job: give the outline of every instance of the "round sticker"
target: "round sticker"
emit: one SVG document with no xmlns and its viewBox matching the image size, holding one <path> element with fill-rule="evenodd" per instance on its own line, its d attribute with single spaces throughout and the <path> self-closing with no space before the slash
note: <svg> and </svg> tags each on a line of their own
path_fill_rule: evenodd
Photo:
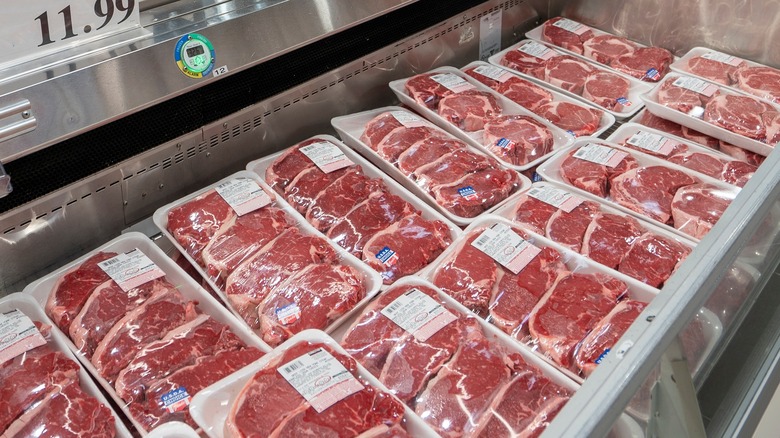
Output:
<svg viewBox="0 0 780 438">
<path fill-rule="evenodd" d="M 202 78 L 209 75 L 214 68 L 215 62 L 215 51 L 210 41 L 202 35 L 195 33 L 191 33 L 181 37 L 177 43 L 175 48 L 174 57 L 177 65 L 184 74 L 192 78 Z"/>
</svg>

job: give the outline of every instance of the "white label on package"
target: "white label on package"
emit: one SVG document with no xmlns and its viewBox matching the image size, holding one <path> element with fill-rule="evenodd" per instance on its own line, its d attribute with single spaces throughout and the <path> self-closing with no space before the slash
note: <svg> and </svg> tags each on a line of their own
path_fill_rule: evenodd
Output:
<svg viewBox="0 0 780 438">
<path fill-rule="evenodd" d="M 318 412 L 322 412 L 329 407 L 348 396 L 361 390 L 365 387 L 337 360 L 328 352 L 322 348 L 318 348 L 295 359 L 281 366 L 278 371 Z"/>
<path fill-rule="evenodd" d="M 589 143 L 581 148 L 574 154 L 575 158 L 611 167 L 617 167 L 628 154 L 625 152 L 621 151 L 605 146 Z"/>
<path fill-rule="evenodd" d="M 32 349 L 46 344 L 46 341 L 35 326 L 33 322 L 23 313 L 17 309 L 0 314 L 0 364 L 4 363 L 9 360 Z"/>
<path fill-rule="evenodd" d="M 474 71 L 479 74 L 486 77 L 497 81 L 503 83 L 510 79 L 513 75 L 512 73 L 502 68 L 494 66 L 482 65 L 475 68 Z"/>
<path fill-rule="evenodd" d="M 261 208 L 271 203 L 272 199 L 254 180 L 247 178 L 233 179 L 219 185 L 215 188 L 218 193 L 233 209 L 237 215 L 241 216 Z"/>
<path fill-rule="evenodd" d="M 430 126 L 427 122 L 420 117 L 408 112 L 404 111 L 391 111 L 391 115 L 400 123 L 407 128 L 411 128 L 425 126 Z"/>
<path fill-rule="evenodd" d="M 556 54 L 554 51 L 547 47 L 542 44 L 532 41 L 530 41 L 518 48 L 518 50 L 529 55 L 539 58 L 543 60 L 547 60 L 555 56 Z"/>
<path fill-rule="evenodd" d="M 484 231 L 471 245 L 483 252 L 514 273 L 517 274 L 531 262 L 542 250 L 522 238 L 518 235 L 507 225 L 499 223 L 492 226 Z"/>
<path fill-rule="evenodd" d="M 581 35 L 588 31 L 589 29 L 588 27 L 582 24 L 565 18 L 562 18 L 552 24 L 552 25 L 576 34 Z"/>
<path fill-rule="evenodd" d="M 667 156 L 674 150 L 674 146 L 679 143 L 662 135 L 642 131 L 638 131 L 626 141 L 628 144 L 656 153 Z"/>
<path fill-rule="evenodd" d="M 335 144 L 325 141 L 311 144 L 300 148 L 301 152 L 305 155 L 321 170 L 325 173 L 329 173 L 342 168 L 350 166 L 354 164 Z"/>
<path fill-rule="evenodd" d="M 548 186 L 532 187 L 528 192 L 528 195 L 538 200 L 553 206 L 564 211 L 564 212 L 569 213 L 585 200 L 564 190 Z"/>
<path fill-rule="evenodd" d="M 189 406 L 192 397 L 187 391 L 185 387 L 180 387 L 162 395 L 160 400 L 169 413 L 172 413 L 184 410 Z"/>
<path fill-rule="evenodd" d="M 445 73 L 441 74 L 432 75 L 431 78 L 448 89 L 455 93 L 459 93 L 468 90 L 476 88 L 476 87 L 468 82 L 464 79 L 454 74 L 450 73 Z"/>
<path fill-rule="evenodd" d="M 678 77 L 673 83 L 674 86 L 684 88 L 706 96 L 711 97 L 714 93 L 718 91 L 718 86 L 707 82 L 697 78 L 687 77 Z"/>
<path fill-rule="evenodd" d="M 700 56 L 703 58 L 734 66 L 738 66 L 742 64 L 744 60 L 733 56 L 718 52 L 708 52 Z"/>
<path fill-rule="evenodd" d="M 120 254 L 114 257 L 98 263 L 98 266 L 126 292 L 155 279 L 165 276 L 164 272 L 140 250 L 136 248 L 126 253 Z"/>
<path fill-rule="evenodd" d="M 418 289 L 414 288 L 400 296 L 381 310 L 381 314 L 385 316 L 422 342 L 426 341 L 444 327 L 458 318 L 446 309 L 438 302 L 428 295 Z"/>
</svg>

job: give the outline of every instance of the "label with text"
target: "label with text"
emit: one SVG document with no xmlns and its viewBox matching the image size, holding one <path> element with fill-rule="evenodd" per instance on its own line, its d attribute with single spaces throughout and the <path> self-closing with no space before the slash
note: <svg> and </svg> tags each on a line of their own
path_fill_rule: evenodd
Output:
<svg viewBox="0 0 780 438">
<path fill-rule="evenodd" d="M 400 296 L 381 310 L 381 314 L 385 316 L 419 340 L 424 342 L 447 325 L 457 319 L 455 315 L 444 308 L 442 304 L 418 289 L 414 288 Z"/>
<path fill-rule="evenodd" d="M 391 111 L 391 115 L 400 123 L 405 127 L 410 128 L 425 126 L 430 126 L 425 120 L 418 116 L 408 112 L 404 111 Z"/>
<path fill-rule="evenodd" d="M 512 73 L 502 68 L 495 66 L 482 65 L 475 68 L 473 71 L 481 75 L 499 82 L 503 83 L 513 77 Z"/>
<path fill-rule="evenodd" d="M 233 209 L 237 215 L 241 216 L 261 208 L 271 203 L 272 201 L 271 197 L 259 186 L 257 182 L 249 178 L 236 178 L 220 184 L 215 188 L 217 192 Z"/>
<path fill-rule="evenodd" d="M 461 188 L 460 189 L 459 187 L 458 192 L 461 196 L 467 200 L 474 200 L 478 198 L 478 194 L 472 186 L 466 186 Z"/>
<path fill-rule="evenodd" d="M 436 74 L 431 76 L 432 79 L 455 93 L 458 93 L 476 88 L 475 86 L 468 82 L 464 79 L 454 74 L 450 73 L 445 73 L 441 74 Z"/>
<path fill-rule="evenodd" d="M 297 304 L 294 302 L 283 307 L 276 309 L 276 315 L 278 320 L 280 324 L 285 325 L 289 325 L 294 323 L 299 320 L 302 314 L 301 310 Z"/>
<path fill-rule="evenodd" d="M 675 79 L 673 83 L 674 86 L 687 89 L 703 95 L 707 97 L 710 97 L 718 91 L 718 86 L 700 79 L 691 77 L 680 77 Z"/>
<path fill-rule="evenodd" d="M 150 259 L 141 251 L 137 248 L 130 251 L 98 263 L 99 267 L 126 292 L 158 278 L 165 276 L 165 273 Z"/>
<path fill-rule="evenodd" d="M 584 199 L 574 195 L 564 190 L 549 186 L 539 186 L 537 187 L 533 187 L 528 191 L 528 195 L 538 200 L 553 206 L 567 213 L 569 213 L 582 203 Z"/>
<path fill-rule="evenodd" d="M 518 235 L 510 226 L 500 223 L 498 223 L 484 230 L 478 238 L 472 242 L 472 246 L 483 252 L 514 273 L 517 274 L 529 264 L 542 250 L 535 246 Z"/>
<path fill-rule="evenodd" d="M 520 51 L 529 55 L 539 58 L 543 60 L 547 60 L 557 55 L 553 50 L 552 50 L 544 45 L 533 41 L 529 41 L 517 49 Z"/>
<path fill-rule="evenodd" d="M 621 163 L 628 154 L 625 152 L 605 146 L 589 143 L 577 150 L 573 156 L 579 159 L 611 167 L 615 167 Z"/>
<path fill-rule="evenodd" d="M 575 21 L 570 20 L 568 19 L 562 18 L 552 24 L 552 25 L 576 34 L 581 35 L 585 33 L 589 30 L 589 27 Z"/>
<path fill-rule="evenodd" d="M 163 405 L 169 413 L 172 413 L 184 410 L 189 406 L 192 398 L 188 393 L 185 387 L 180 387 L 162 395 L 161 397 L 161 401 Z"/>
<path fill-rule="evenodd" d="M 700 56 L 703 58 L 715 61 L 733 66 L 740 66 L 744 61 L 743 59 L 729 55 L 724 53 L 716 52 L 708 52 Z"/>
<path fill-rule="evenodd" d="M 46 341 L 34 324 L 31 319 L 18 309 L 16 309 L 0 314 L 0 364 L 12 359 L 32 349 L 46 344 Z"/>
<path fill-rule="evenodd" d="M 329 173 L 355 164 L 345 155 L 343 151 L 334 144 L 326 141 L 310 144 L 300 148 L 301 152 L 305 155 L 321 170 L 325 173 Z"/>
<path fill-rule="evenodd" d="M 398 260 L 398 256 L 395 251 L 390 248 L 386 246 L 376 254 L 376 258 L 380 260 L 381 262 L 387 266 L 392 266 L 396 264 Z"/>
<path fill-rule="evenodd" d="M 674 146 L 679 143 L 662 135 L 642 131 L 638 131 L 626 141 L 628 144 L 656 153 L 667 156 L 674 150 Z"/>
</svg>

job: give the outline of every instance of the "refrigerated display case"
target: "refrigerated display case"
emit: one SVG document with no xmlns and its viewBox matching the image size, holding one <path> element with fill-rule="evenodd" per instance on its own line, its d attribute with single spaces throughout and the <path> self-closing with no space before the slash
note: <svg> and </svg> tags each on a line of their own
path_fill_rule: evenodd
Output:
<svg viewBox="0 0 780 438">
<path fill-rule="evenodd" d="M 0 291 L 8 295 L 131 228 L 159 236 L 150 219 L 156 209 L 245 167 L 247 162 L 270 155 L 315 134 L 332 133 L 330 118 L 398 103 L 387 83 L 442 66 L 464 67 L 526 38 L 525 33 L 551 17 L 564 16 L 642 43 L 663 46 L 679 56 L 697 46 L 725 51 L 771 66 L 780 66 L 780 54 L 771 47 L 780 29 L 774 21 L 778 4 L 766 0 L 745 5 L 720 2 L 555 0 L 457 1 L 423 0 L 355 2 L 344 0 L 140 1 L 139 25 L 124 32 L 92 40 L 22 62 L 0 65 L 0 176 L 0 237 Z M 649 436 L 751 434 L 779 382 L 780 330 L 777 265 L 780 260 L 780 154 L 773 151 L 722 217 L 618 343 L 618 348 L 597 368 L 549 427 L 545 436 L 605 435 L 649 377 L 654 380 L 650 409 L 642 418 Z M 721 339 L 692 379 L 679 348 L 678 336 L 702 307 L 721 299 L 736 305 L 736 311 L 722 317 Z M 207 53 L 214 61 L 212 70 L 195 71 Z M 606 139 L 615 127 L 600 135 Z"/>
</svg>

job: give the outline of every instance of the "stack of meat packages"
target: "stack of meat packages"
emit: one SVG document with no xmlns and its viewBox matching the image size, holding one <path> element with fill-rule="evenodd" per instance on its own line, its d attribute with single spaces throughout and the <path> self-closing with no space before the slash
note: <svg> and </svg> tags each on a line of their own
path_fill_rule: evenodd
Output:
<svg viewBox="0 0 780 438">
<path fill-rule="evenodd" d="M 3 437 L 25 437 L 54 436 L 66 438 L 74 438 L 85 436 L 100 438 L 114 437 L 116 433 L 115 419 L 110 409 L 83 391 L 80 385 L 79 365 L 52 344 L 51 327 L 40 322 L 34 321 L 35 328 L 43 339 L 44 343 L 8 359 L 0 365 L 0 431 Z"/>
<path fill-rule="evenodd" d="M 659 165 L 641 166 L 633 156 L 603 144 L 591 143 L 580 148 L 576 148 L 567 154 L 560 166 L 560 177 L 564 182 L 601 198 L 608 199 L 626 208 L 663 224 L 667 224 L 699 240 L 709 232 L 733 199 L 734 193 L 709 183 L 703 183 L 697 178 L 679 170 Z M 607 148 L 612 156 L 619 159 L 618 163 L 601 164 L 576 156 L 584 148 Z"/>
<path fill-rule="evenodd" d="M 461 141 L 407 112 L 396 113 L 391 111 L 380 114 L 366 124 L 361 140 L 381 157 L 400 171 L 433 197 L 437 204 L 454 215 L 464 218 L 472 218 L 495 206 L 516 191 L 521 181 L 519 174 L 503 167 L 495 160 L 474 150 Z M 476 99 L 495 100 L 494 96 L 479 94 Z M 410 117 L 415 120 L 411 123 L 405 120 Z M 445 92 L 446 88 L 442 87 L 441 92 Z"/>
<path fill-rule="evenodd" d="M 381 179 L 367 177 L 360 166 L 354 164 L 328 173 L 323 172 L 299 148 L 328 141 L 315 138 L 294 146 L 278 158 L 266 169 L 265 180 L 316 228 L 337 244 L 365 262 L 381 274 L 385 283 L 389 284 L 401 277 L 415 273 L 429 264 L 451 243 L 450 229 L 442 221 L 425 219 L 415 207 L 389 190 Z"/>
<path fill-rule="evenodd" d="M 460 437 L 539 436 L 572 395 L 569 390 L 552 381 L 514 351 L 497 342 L 496 337 L 483 330 L 476 318 L 466 316 L 451 308 L 439 298 L 437 292 L 429 287 L 407 283 L 391 288 L 374 301 L 354 323 L 341 341 L 342 346 L 370 372 L 411 408 L 441 436 Z M 427 306 L 440 312 L 432 322 L 410 332 L 386 316 L 403 307 L 412 299 L 428 302 Z M 435 324 L 437 330 L 425 329 Z"/>
<path fill-rule="evenodd" d="M 365 275 L 353 267 L 340 263 L 340 255 L 325 238 L 299 230 L 297 220 L 273 203 L 239 216 L 215 189 L 211 189 L 187 202 L 169 210 L 167 226 L 173 237 L 222 289 L 234 311 L 270 345 L 277 346 L 294 334 L 309 328 L 326 329 L 330 324 L 356 306 L 366 296 Z"/>
<path fill-rule="evenodd" d="M 502 68 L 493 66 L 477 66 L 465 69 L 465 73 L 506 97 L 575 136 L 587 136 L 596 132 L 600 126 L 603 111 L 585 105 L 567 101 L 556 100 L 552 93 L 540 86 L 521 78 Z"/>
<path fill-rule="evenodd" d="M 729 56 L 702 56 L 693 56 L 682 66 L 683 70 L 717 83 L 733 87 L 750 94 L 780 104 L 780 70 L 760 65 L 752 65 L 741 59 Z M 710 55 L 717 54 L 717 52 L 710 52 Z"/>
<path fill-rule="evenodd" d="M 405 84 L 405 90 L 416 102 L 437 113 L 445 120 L 467 133 L 478 142 L 502 160 L 512 165 L 521 166 L 530 163 L 551 152 L 554 144 L 554 136 L 547 126 L 529 116 L 505 114 L 505 109 L 495 95 L 488 91 L 481 91 L 458 74 L 450 73 L 427 73 L 412 77 Z"/>
<path fill-rule="evenodd" d="M 261 351 L 246 344 L 233 333 L 228 326 L 201 312 L 196 301 L 188 300 L 176 287 L 163 277 L 125 291 L 99 267 L 97 263 L 116 257 L 115 253 L 99 252 L 60 278 L 51 293 L 46 305 L 46 312 L 59 328 L 68 335 L 83 356 L 92 362 L 97 372 L 113 387 L 117 396 L 123 400 L 134 419 L 148 430 L 168 421 L 182 421 L 195 426 L 185 405 L 170 405 L 170 397 L 187 400 L 199 391 L 262 356 Z"/>
</svg>

